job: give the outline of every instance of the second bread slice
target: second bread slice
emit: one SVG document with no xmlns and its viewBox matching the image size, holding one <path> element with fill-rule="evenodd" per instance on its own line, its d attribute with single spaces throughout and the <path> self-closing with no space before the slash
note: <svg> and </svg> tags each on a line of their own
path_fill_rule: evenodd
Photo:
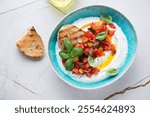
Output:
<svg viewBox="0 0 150 117">
<path fill-rule="evenodd" d="M 39 36 L 41 35 L 38 35 L 34 27 L 32 25 L 32 27 L 28 29 L 22 37 L 18 40 L 16 44 L 20 51 L 21 51 L 26 55 L 32 58 L 33 58 L 37 59 L 42 57 L 44 54 L 44 45 L 41 37 Z"/>
</svg>

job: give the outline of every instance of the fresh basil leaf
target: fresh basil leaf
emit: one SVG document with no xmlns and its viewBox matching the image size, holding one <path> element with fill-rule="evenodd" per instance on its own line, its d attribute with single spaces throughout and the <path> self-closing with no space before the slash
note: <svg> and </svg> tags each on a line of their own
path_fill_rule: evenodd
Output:
<svg viewBox="0 0 150 117">
<path fill-rule="evenodd" d="M 75 57 L 80 56 L 83 54 L 83 49 L 82 48 L 78 48 L 74 47 L 71 52 L 71 57 Z"/>
<path fill-rule="evenodd" d="M 88 28 L 88 30 L 94 34 L 95 34 L 96 31 L 92 28 Z"/>
<path fill-rule="evenodd" d="M 60 51 L 59 54 L 60 57 L 64 60 L 68 59 L 69 57 L 69 55 L 63 51 Z"/>
<path fill-rule="evenodd" d="M 93 66 L 94 60 L 94 58 L 90 56 L 88 56 L 88 62 L 90 66 Z"/>
<path fill-rule="evenodd" d="M 71 52 L 71 51 L 73 47 L 73 45 L 69 39 L 65 39 L 64 42 L 65 49 L 69 52 Z"/>
<path fill-rule="evenodd" d="M 106 14 L 102 14 L 100 17 L 100 19 L 106 21 L 107 25 L 108 24 L 112 22 L 112 17 L 111 16 Z"/>
<path fill-rule="evenodd" d="M 102 40 L 106 39 L 106 37 L 108 33 L 108 31 L 104 31 L 106 32 L 100 32 L 96 37 L 97 40 Z"/>
<path fill-rule="evenodd" d="M 107 73 L 108 75 L 113 76 L 117 75 L 119 73 L 119 69 L 115 68 L 112 68 L 108 70 Z"/>
<path fill-rule="evenodd" d="M 71 71 L 74 67 L 74 59 L 72 58 L 70 58 L 66 60 L 66 62 L 65 66 L 66 70 Z"/>
</svg>

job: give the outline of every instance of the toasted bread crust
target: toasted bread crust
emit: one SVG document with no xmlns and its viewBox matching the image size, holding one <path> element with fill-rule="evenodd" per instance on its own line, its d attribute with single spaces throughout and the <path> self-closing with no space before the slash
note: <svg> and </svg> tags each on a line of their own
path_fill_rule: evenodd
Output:
<svg viewBox="0 0 150 117">
<path fill-rule="evenodd" d="M 63 41 L 66 39 L 69 39 L 72 43 L 74 46 L 78 43 L 80 43 L 82 40 L 83 35 L 84 37 L 85 32 L 77 27 L 73 25 L 66 25 L 64 26 L 59 30 L 58 35 L 58 41 L 61 48 L 63 49 L 64 47 Z"/>
<path fill-rule="evenodd" d="M 25 33 L 16 43 L 16 45 L 19 49 L 21 51 L 26 55 L 32 58 L 38 59 L 42 57 L 44 54 L 44 45 L 41 37 L 39 36 L 41 35 L 38 35 L 34 27 L 32 25 L 32 27 L 28 29 Z"/>
</svg>

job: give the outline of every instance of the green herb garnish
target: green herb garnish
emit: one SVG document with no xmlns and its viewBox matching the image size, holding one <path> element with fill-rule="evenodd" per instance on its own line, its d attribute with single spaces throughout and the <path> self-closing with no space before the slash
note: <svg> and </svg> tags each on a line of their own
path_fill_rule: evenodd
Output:
<svg viewBox="0 0 150 117">
<path fill-rule="evenodd" d="M 63 51 L 60 51 L 59 54 L 62 59 L 65 60 L 69 58 L 69 55 Z"/>
<path fill-rule="evenodd" d="M 65 66 L 66 70 L 67 70 L 71 71 L 74 67 L 74 59 L 72 58 L 70 58 L 66 60 L 66 62 Z"/>
<path fill-rule="evenodd" d="M 119 73 L 119 69 L 115 68 L 112 68 L 108 70 L 107 73 L 108 75 L 113 76 L 117 75 Z"/>
<path fill-rule="evenodd" d="M 72 56 L 70 57 L 74 57 L 81 56 L 83 53 L 83 49 L 82 48 L 78 48 L 74 47 L 72 50 L 70 55 Z"/>
<path fill-rule="evenodd" d="M 64 45 L 65 49 L 59 52 L 59 56 L 63 59 L 61 60 L 65 60 L 66 64 L 65 62 L 65 66 L 66 70 L 67 70 L 71 71 L 74 67 L 74 58 L 78 56 L 81 56 L 83 53 L 83 49 L 81 48 L 73 47 L 73 45 L 69 39 L 65 39 L 64 41 Z"/>
<path fill-rule="evenodd" d="M 107 25 L 108 24 L 112 22 L 112 17 L 111 16 L 106 14 L 102 14 L 100 17 L 100 19 L 106 21 Z"/>
<path fill-rule="evenodd" d="M 66 51 L 71 52 L 71 51 L 73 47 L 73 45 L 69 39 L 65 39 L 64 42 L 64 46 L 66 50 Z"/>
<path fill-rule="evenodd" d="M 94 60 L 94 58 L 90 56 L 88 56 L 88 62 L 90 66 L 93 66 Z"/>
<path fill-rule="evenodd" d="M 96 37 L 97 40 L 102 40 L 106 39 L 106 37 L 108 33 L 108 31 L 104 31 L 106 32 L 100 32 Z"/>
</svg>

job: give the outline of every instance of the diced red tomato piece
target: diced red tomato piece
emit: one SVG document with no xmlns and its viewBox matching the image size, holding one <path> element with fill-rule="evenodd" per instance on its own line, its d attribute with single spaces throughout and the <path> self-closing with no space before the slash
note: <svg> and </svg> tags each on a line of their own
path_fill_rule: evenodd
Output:
<svg viewBox="0 0 150 117">
<path fill-rule="evenodd" d="M 104 50 L 106 51 L 110 51 L 112 49 L 111 46 L 112 45 L 104 45 Z"/>
<path fill-rule="evenodd" d="M 92 71 L 92 67 L 89 67 L 85 69 L 85 71 L 86 73 Z"/>
<path fill-rule="evenodd" d="M 76 46 L 77 48 L 81 48 L 84 49 L 84 45 L 82 44 L 77 44 Z"/>
<path fill-rule="evenodd" d="M 84 43 L 85 43 L 89 41 L 89 38 L 85 37 L 82 39 L 83 44 Z"/>
<path fill-rule="evenodd" d="M 92 29 L 93 28 L 95 31 L 100 31 L 98 32 L 102 31 L 105 31 L 106 29 L 106 22 L 102 20 L 101 21 L 93 23 L 90 25 Z"/>
<path fill-rule="evenodd" d="M 89 54 L 90 54 L 91 49 L 89 48 L 85 48 L 84 53 L 88 55 Z"/>
<path fill-rule="evenodd" d="M 110 39 L 107 38 L 101 42 L 103 45 L 103 46 L 106 45 L 110 45 L 111 43 Z"/>
<path fill-rule="evenodd" d="M 106 25 L 102 25 L 98 28 L 100 28 L 100 31 L 106 31 L 107 28 Z"/>
<path fill-rule="evenodd" d="M 96 57 L 104 56 L 105 54 L 102 48 L 100 46 L 100 48 L 95 50 L 94 55 Z"/>
<path fill-rule="evenodd" d="M 100 33 L 100 29 L 98 30 L 96 30 L 95 35 L 99 34 Z"/>
<path fill-rule="evenodd" d="M 116 29 L 116 26 L 112 23 L 110 23 L 109 26 L 111 28 Z"/>
<path fill-rule="evenodd" d="M 91 72 L 87 72 L 86 75 L 86 76 L 90 78 L 92 75 L 92 73 Z"/>
<path fill-rule="evenodd" d="M 108 33 L 109 36 L 113 36 L 115 32 L 115 30 L 109 30 Z"/>
<path fill-rule="evenodd" d="M 92 68 L 92 73 L 94 74 L 98 74 L 99 71 L 101 71 L 97 68 Z"/>
<path fill-rule="evenodd" d="M 84 48 L 88 46 L 87 43 L 83 43 L 84 47 Z"/>
<path fill-rule="evenodd" d="M 116 52 L 116 47 L 112 44 L 111 43 L 111 48 L 113 56 Z"/>
<path fill-rule="evenodd" d="M 83 61 L 83 63 L 88 63 L 88 58 L 84 58 Z"/>
<path fill-rule="evenodd" d="M 85 37 L 92 39 L 95 39 L 96 37 L 92 32 L 88 31 L 85 33 Z"/>
<path fill-rule="evenodd" d="M 75 64 L 75 68 L 79 69 L 81 67 L 77 64 Z"/>
<path fill-rule="evenodd" d="M 99 25 L 107 25 L 106 22 L 107 21 L 101 20 L 99 21 Z"/>
<path fill-rule="evenodd" d="M 93 43 L 92 42 L 88 42 L 87 45 L 90 49 L 93 45 Z"/>
<path fill-rule="evenodd" d="M 73 71 L 73 73 L 78 75 L 79 73 L 79 69 L 77 68 L 73 68 L 72 73 Z"/>
<path fill-rule="evenodd" d="M 85 63 L 87 64 L 84 64 L 84 68 L 86 69 L 90 68 L 90 67 L 89 63 Z"/>
</svg>

